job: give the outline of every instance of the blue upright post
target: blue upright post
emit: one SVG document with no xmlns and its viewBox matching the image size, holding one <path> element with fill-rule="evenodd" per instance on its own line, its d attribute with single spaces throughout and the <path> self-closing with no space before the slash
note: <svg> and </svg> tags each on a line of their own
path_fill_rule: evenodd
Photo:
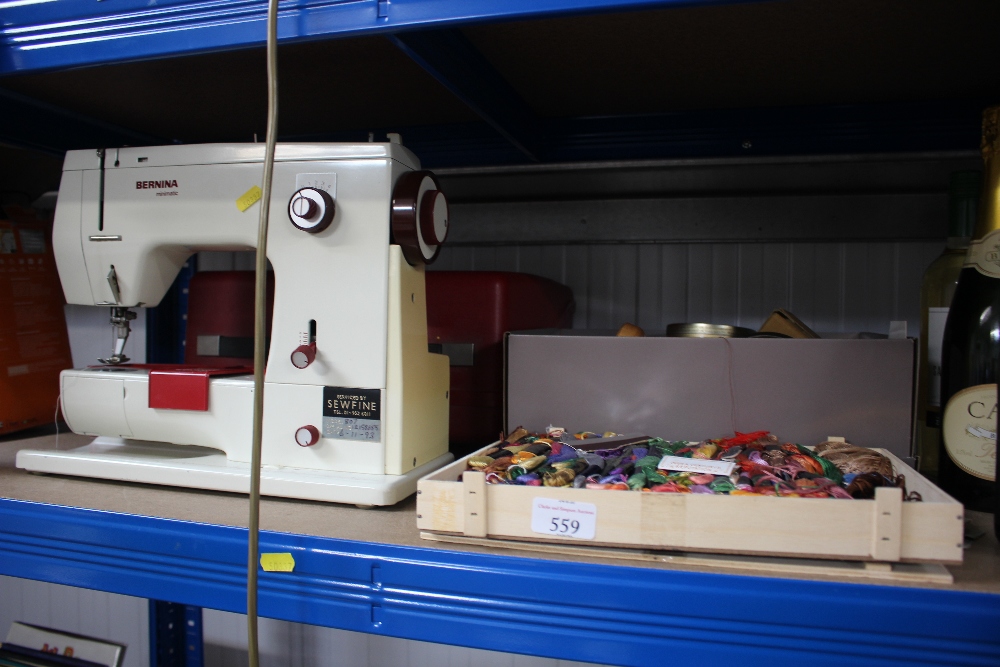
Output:
<svg viewBox="0 0 1000 667">
<path fill-rule="evenodd" d="M 200 607 L 179 604 L 155 600 L 149 600 L 149 629 L 150 667 L 203 667 L 202 613 Z"/>
</svg>

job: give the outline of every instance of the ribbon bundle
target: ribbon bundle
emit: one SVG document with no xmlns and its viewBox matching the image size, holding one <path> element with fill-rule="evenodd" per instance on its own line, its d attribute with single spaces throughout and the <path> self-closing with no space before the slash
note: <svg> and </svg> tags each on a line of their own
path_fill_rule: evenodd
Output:
<svg viewBox="0 0 1000 667">
<path fill-rule="evenodd" d="M 858 472 L 856 463 L 842 457 L 838 464 L 800 445 L 782 442 L 770 432 L 736 433 L 735 437 L 700 441 L 671 441 L 643 436 L 611 443 L 602 450 L 599 441 L 618 434 L 582 432 L 570 435 L 560 428 L 550 427 L 545 434 L 532 434 L 520 428 L 494 448 L 467 460 L 468 469 L 485 473 L 487 483 L 653 492 L 821 498 L 871 498 L 877 486 L 902 486 L 904 480 L 891 474 L 891 462 L 872 450 L 863 450 L 868 458 L 879 457 L 882 471 L 888 463 L 889 476 L 873 471 Z M 670 470 L 659 467 L 664 456 L 727 462 L 735 464 L 728 475 Z M 846 476 L 843 468 L 852 470 Z"/>
</svg>

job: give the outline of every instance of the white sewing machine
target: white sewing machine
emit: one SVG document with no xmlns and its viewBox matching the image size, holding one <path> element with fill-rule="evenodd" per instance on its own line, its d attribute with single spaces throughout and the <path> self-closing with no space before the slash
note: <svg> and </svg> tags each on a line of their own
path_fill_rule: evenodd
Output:
<svg viewBox="0 0 1000 667">
<path fill-rule="evenodd" d="M 371 505 L 393 504 L 416 491 L 416 479 L 451 460 L 447 444 L 449 372 L 448 358 L 428 352 L 423 264 L 435 256 L 447 233 L 447 204 L 430 172 L 420 172 L 417 158 L 398 143 L 278 145 L 275 159 L 267 253 L 275 274 L 274 308 L 264 391 L 261 491 L 266 495 Z M 157 306 L 190 254 L 202 250 L 248 250 L 256 246 L 264 145 L 223 144 L 70 151 L 65 158 L 52 241 L 67 303 L 110 307 L 117 343 L 104 365 L 64 371 L 61 376 L 61 411 L 73 432 L 98 436 L 89 446 L 65 451 L 19 451 L 16 466 L 34 471 L 248 493 L 252 430 L 253 376 L 186 378 L 126 364 L 123 350 L 135 306 Z"/>
</svg>

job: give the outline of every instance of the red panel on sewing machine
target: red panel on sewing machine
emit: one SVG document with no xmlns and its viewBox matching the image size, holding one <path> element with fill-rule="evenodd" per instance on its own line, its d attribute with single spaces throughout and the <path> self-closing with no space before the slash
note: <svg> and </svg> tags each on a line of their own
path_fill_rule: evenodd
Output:
<svg viewBox="0 0 1000 667">
<path fill-rule="evenodd" d="M 149 396 L 148 407 L 156 409 L 167 409 L 207 411 L 209 404 L 209 379 L 213 376 L 253 374 L 253 368 L 244 366 L 224 368 L 193 368 L 181 366 L 153 365 L 135 365 L 139 367 L 150 367 L 149 378 Z"/>
</svg>

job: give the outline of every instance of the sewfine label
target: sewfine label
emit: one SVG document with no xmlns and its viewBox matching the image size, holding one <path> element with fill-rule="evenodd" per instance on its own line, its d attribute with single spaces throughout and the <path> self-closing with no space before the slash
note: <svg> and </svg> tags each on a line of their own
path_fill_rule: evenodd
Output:
<svg viewBox="0 0 1000 667">
<path fill-rule="evenodd" d="M 324 387 L 323 398 L 323 432 L 322 437 L 335 439 L 374 442 L 381 442 L 381 391 L 377 389 L 367 389 L 336 387 Z"/>
<path fill-rule="evenodd" d="M 591 540 L 594 539 L 596 526 L 596 504 L 543 498 L 536 497 L 533 502 L 531 526 L 533 532 L 552 536 Z"/>
<path fill-rule="evenodd" d="M 686 472 L 705 473 L 716 475 L 727 475 L 731 474 L 735 466 L 734 462 L 698 459 L 672 456 L 663 456 L 656 468 L 665 470 Z"/>
</svg>

